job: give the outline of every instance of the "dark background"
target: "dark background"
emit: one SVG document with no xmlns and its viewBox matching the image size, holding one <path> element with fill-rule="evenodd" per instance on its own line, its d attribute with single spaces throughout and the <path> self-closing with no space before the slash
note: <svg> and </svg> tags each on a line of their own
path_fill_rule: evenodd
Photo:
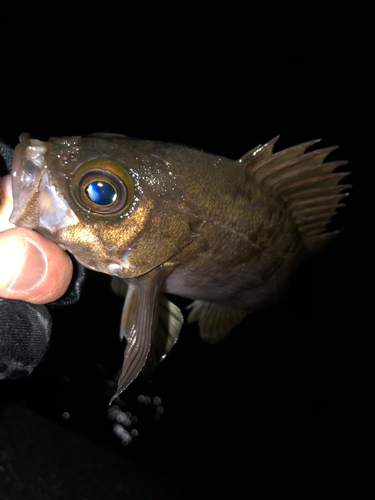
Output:
<svg viewBox="0 0 375 500">
<path fill-rule="evenodd" d="M 111 292 L 109 278 L 90 271 L 80 303 L 68 308 L 52 310 L 54 325 L 51 347 L 44 361 L 28 379 L 0 383 L 0 400 L 4 411 L 9 408 L 18 415 L 8 432 L 17 436 L 17 426 L 41 415 L 57 425 L 48 437 L 41 437 L 37 444 L 22 434 L 22 449 L 32 469 L 33 456 L 48 456 L 42 441 L 56 438 L 56 453 L 66 457 L 64 431 L 77 438 L 88 437 L 87 446 L 100 451 L 106 476 L 86 498 L 101 498 L 111 490 L 112 454 L 143 470 L 149 470 L 155 493 L 149 497 L 140 490 L 139 498 L 171 498 L 179 498 L 175 490 L 169 494 L 163 480 L 189 498 L 214 498 L 228 487 L 236 499 L 242 488 L 265 487 L 293 488 L 295 476 L 310 470 L 316 478 L 332 477 L 332 464 L 345 459 L 351 434 L 342 430 L 350 428 L 351 407 L 358 406 L 354 376 L 355 357 L 352 348 L 359 326 L 354 304 L 354 225 L 353 208 L 360 184 L 361 165 L 357 156 L 355 95 L 353 58 L 348 32 L 341 45 L 336 40 L 323 52 L 321 37 L 307 47 L 308 58 L 286 55 L 261 70 L 254 52 L 239 61 L 234 57 L 212 60 L 209 52 L 198 61 L 182 53 L 177 70 L 161 57 L 158 74 L 147 66 L 138 71 L 125 68 L 123 89 L 101 89 L 96 80 L 95 92 L 88 93 L 90 82 L 103 74 L 95 68 L 88 79 L 78 81 L 75 97 L 60 95 L 42 105 L 27 97 L 22 111 L 1 124 L 0 135 L 15 147 L 20 133 L 26 131 L 41 140 L 63 135 L 82 135 L 99 131 L 119 132 L 133 137 L 182 143 L 236 159 L 255 146 L 281 134 L 276 151 L 314 138 L 322 138 L 321 147 L 341 145 L 329 158 L 349 160 L 351 195 L 332 223 L 332 229 L 346 229 L 299 273 L 283 303 L 264 313 L 250 316 L 223 342 L 213 347 L 201 343 L 196 325 L 184 326 L 178 344 L 149 381 L 139 378 L 121 397 L 122 410 L 139 419 L 126 429 L 139 432 L 126 447 L 114 433 L 108 406 L 125 346 L 117 340 L 122 301 Z M 75 458 L 66 458 L 70 478 L 75 479 Z M 130 488 L 137 475 L 124 472 L 122 479 Z M 149 395 L 151 403 L 140 402 L 139 395 Z M 178 298 L 175 302 L 183 309 L 189 302 Z M 131 79 L 135 90 L 126 87 L 126 79 Z M 49 460 L 45 460 L 45 470 L 49 472 Z M 40 482 L 50 480 L 47 474 Z"/>
</svg>

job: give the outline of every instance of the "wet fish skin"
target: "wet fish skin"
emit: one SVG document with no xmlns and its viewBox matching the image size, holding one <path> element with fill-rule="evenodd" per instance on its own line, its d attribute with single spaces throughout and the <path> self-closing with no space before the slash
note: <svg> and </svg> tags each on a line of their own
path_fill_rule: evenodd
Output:
<svg viewBox="0 0 375 500">
<path fill-rule="evenodd" d="M 54 138 L 44 143 L 25 136 L 14 152 L 13 175 L 14 210 L 10 220 L 17 225 L 34 228 L 55 242 L 63 245 L 86 267 L 123 279 L 137 292 L 127 295 L 124 311 L 135 311 L 129 317 L 140 318 L 134 298 L 138 294 L 137 303 L 150 304 L 150 317 L 138 332 L 136 325 L 123 317 L 121 335 L 133 340 L 126 353 L 119 393 L 139 374 L 146 362 L 156 338 L 155 310 L 150 303 L 152 283 L 157 288 L 152 291 L 154 297 L 166 292 L 194 299 L 189 319 L 199 320 L 202 337 L 211 343 L 223 338 L 247 313 L 270 306 L 280 298 L 299 266 L 334 236 L 323 231 L 343 196 L 342 191 L 350 186 L 337 184 L 347 173 L 333 173 L 336 167 L 347 162 L 324 162 L 325 157 L 336 148 L 327 148 L 306 153 L 317 141 L 313 141 L 273 154 L 274 140 L 251 151 L 236 161 L 184 146 L 160 142 L 137 140 L 114 134 L 94 134 L 88 137 Z M 91 204 L 89 208 L 77 198 L 77 172 L 85 171 L 86 165 L 96 165 L 99 159 L 99 170 L 118 173 L 127 187 L 128 198 L 123 208 L 114 214 L 102 212 L 105 208 Z M 132 364 L 130 349 L 140 353 L 136 343 L 148 345 L 135 373 L 129 368 Z M 139 286 L 146 275 L 147 287 Z"/>
</svg>

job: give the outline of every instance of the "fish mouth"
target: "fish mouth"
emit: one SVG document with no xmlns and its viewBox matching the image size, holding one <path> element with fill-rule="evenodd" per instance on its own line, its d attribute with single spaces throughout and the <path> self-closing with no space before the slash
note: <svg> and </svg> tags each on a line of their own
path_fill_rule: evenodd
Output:
<svg viewBox="0 0 375 500">
<path fill-rule="evenodd" d="M 38 197 L 37 195 L 43 167 L 44 167 L 44 157 L 47 149 L 45 143 L 33 139 L 29 139 L 22 142 L 16 146 L 13 158 L 12 169 L 13 210 L 9 221 L 16 225 L 34 228 L 39 227 L 39 219 L 38 214 L 35 210 L 31 210 L 31 206 L 30 201 Z M 20 138 L 22 141 L 22 134 Z"/>
<path fill-rule="evenodd" d="M 45 159 L 49 144 L 38 140 L 28 138 L 24 141 L 21 135 L 22 142 L 16 146 L 13 159 L 12 172 L 13 208 L 9 221 L 17 226 L 27 227 L 31 229 L 43 229 L 52 234 L 62 228 L 80 222 L 70 207 L 68 202 L 57 190 L 51 181 L 48 166 Z"/>
</svg>

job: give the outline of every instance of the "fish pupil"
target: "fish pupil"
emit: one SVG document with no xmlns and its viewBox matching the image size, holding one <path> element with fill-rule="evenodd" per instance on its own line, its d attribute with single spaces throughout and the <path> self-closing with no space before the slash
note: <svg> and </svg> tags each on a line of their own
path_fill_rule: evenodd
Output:
<svg viewBox="0 0 375 500">
<path fill-rule="evenodd" d="M 104 206 L 109 205 L 116 201 L 117 195 L 115 188 L 111 184 L 104 181 L 94 181 L 87 185 L 85 189 L 85 193 L 87 196 L 93 203 Z"/>
</svg>

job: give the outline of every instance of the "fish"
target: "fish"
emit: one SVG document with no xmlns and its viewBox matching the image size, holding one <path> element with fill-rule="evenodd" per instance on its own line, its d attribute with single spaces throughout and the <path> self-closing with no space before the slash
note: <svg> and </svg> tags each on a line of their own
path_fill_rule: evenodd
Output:
<svg viewBox="0 0 375 500">
<path fill-rule="evenodd" d="M 127 341 L 122 369 L 112 402 L 142 373 L 165 358 L 177 341 L 184 319 L 180 309 L 164 295 L 177 295 L 191 300 L 187 322 L 198 322 L 201 339 L 212 344 L 224 339 L 248 314 L 269 308 L 281 299 L 297 270 L 333 239 L 341 231 L 327 231 L 326 227 L 348 193 L 351 185 L 340 183 L 350 172 L 334 171 L 348 161 L 324 161 L 338 146 L 310 150 L 320 140 L 312 140 L 274 153 L 274 147 L 279 137 L 252 149 L 236 161 L 181 144 L 130 138 L 116 133 L 96 133 L 87 136 L 53 137 L 44 142 L 23 133 L 14 153 L 12 170 L 13 208 L 10 220 L 14 225 L 33 229 L 66 249 L 86 268 L 112 276 L 114 290 L 125 296 L 119 335 Z"/>
</svg>

